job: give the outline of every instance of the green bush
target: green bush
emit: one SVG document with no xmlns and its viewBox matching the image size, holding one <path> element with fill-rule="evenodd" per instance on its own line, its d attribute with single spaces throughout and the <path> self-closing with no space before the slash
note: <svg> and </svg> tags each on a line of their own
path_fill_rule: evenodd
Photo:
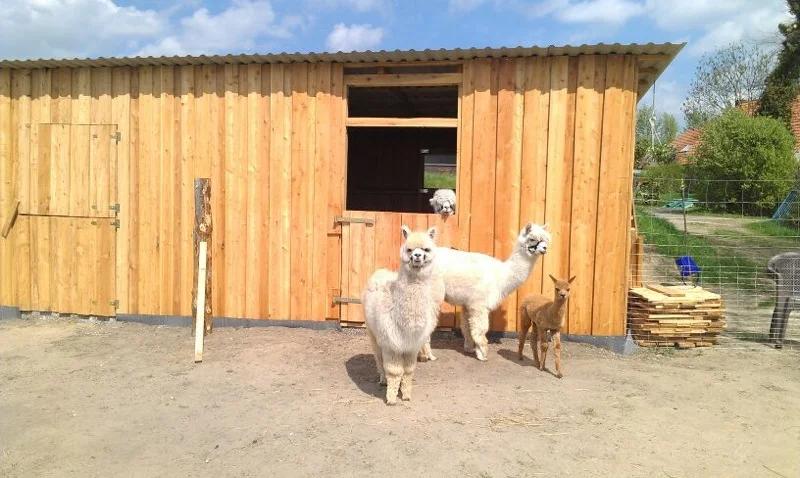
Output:
<svg viewBox="0 0 800 478">
<path fill-rule="evenodd" d="M 715 209 L 753 214 L 769 212 L 783 199 L 791 187 L 797 172 L 797 162 L 794 157 L 794 140 L 791 134 L 780 121 L 765 117 L 749 117 L 737 109 L 730 109 L 704 127 L 700 142 L 693 156 L 693 164 L 690 170 L 692 176 L 702 182 L 707 182 L 707 192 L 702 199 Z"/>
<path fill-rule="evenodd" d="M 676 163 L 669 163 L 667 164 L 656 164 L 646 167 L 639 176 L 636 185 L 636 201 L 640 204 L 647 204 L 661 206 L 667 201 L 682 197 L 681 186 L 685 173 L 685 167 Z"/>
</svg>

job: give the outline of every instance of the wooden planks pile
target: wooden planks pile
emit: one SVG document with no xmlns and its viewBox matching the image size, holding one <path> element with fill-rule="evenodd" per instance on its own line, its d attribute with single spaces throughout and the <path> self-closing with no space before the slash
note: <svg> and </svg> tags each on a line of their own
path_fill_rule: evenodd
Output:
<svg viewBox="0 0 800 478">
<path fill-rule="evenodd" d="M 716 344 L 720 333 L 725 328 L 724 309 L 720 295 L 705 290 L 699 287 L 685 286 L 666 286 L 649 284 L 645 287 L 630 288 L 629 293 L 628 309 L 629 325 L 632 336 L 637 344 L 644 347 L 671 346 L 682 348 L 709 346 Z"/>
</svg>

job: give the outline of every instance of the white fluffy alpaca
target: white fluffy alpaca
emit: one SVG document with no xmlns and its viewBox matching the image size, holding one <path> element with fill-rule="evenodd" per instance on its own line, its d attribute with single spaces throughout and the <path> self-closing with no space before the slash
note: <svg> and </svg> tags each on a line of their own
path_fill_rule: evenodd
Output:
<svg viewBox="0 0 800 478">
<path fill-rule="evenodd" d="M 434 192 L 433 196 L 429 201 L 435 212 L 445 217 L 455 214 L 456 210 L 456 196 L 455 191 L 448 189 L 439 189 Z"/>
<path fill-rule="evenodd" d="M 529 223 L 520 231 L 516 246 L 510 257 L 504 262 L 484 254 L 439 247 L 437 254 L 436 271 L 442 275 L 445 285 L 445 301 L 450 304 L 464 307 L 465 316 L 462 321 L 465 351 L 474 353 L 479 360 L 488 360 L 488 342 L 486 335 L 489 329 L 489 313 L 499 306 L 503 300 L 527 279 L 539 256 L 545 254 L 551 238 L 545 227 Z M 420 355 L 428 354 L 430 349 L 428 341 Z M 435 359 L 429 355 L 427 359 Z"/>
<path fill-rule="evenodd" d="M 436 326 L 440 307 L 444 299 L 444 284 L 441 277 L 433 272 L 438 249 L 434 243 L 435 228 L 431 228 L 426 232 L 411 232 L 403 225 L 402 233 L 405 240 L 400 250 L 401 266 L 397 273 L 382 268 L 373 273 L 362 296 L 367 329 L 372 344 L 381 383 L 387 383 L 386 402 L 391 405 L 396 403 L 399 390 L 404 400 L 410 400 L 413 376 L 418 353 L 429 338 Z"/>
</svg>

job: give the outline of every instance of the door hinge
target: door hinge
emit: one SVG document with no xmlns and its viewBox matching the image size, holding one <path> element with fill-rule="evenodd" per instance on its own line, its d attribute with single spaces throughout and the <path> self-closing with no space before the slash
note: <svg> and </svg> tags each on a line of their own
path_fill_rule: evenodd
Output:
<svg viewBox="0 0 800 478">
<path fill-rule="evenodd" d="M 121 140 L 121 132 L 118 131 L 111 134 L 111 138 L 114 139 L 118 144 Z"/>
<path fill-rule="evenodd" d="M 109 210 L 114 212 L 118 214 L 120 211 L 120 204 L 118 203 L 116 203 L 109 206 Z"/>
<path fill-rule="evenodd" d="M 360 223 L 364 224 L 368 227 L 374 226 L 375 222 L 373 219 L 367 218 L 351 217 L 339 216 L 335 216 L 335 224 L 354 223 Z"/>
<path fill-rule="evenodd" d="M 109 303 L 114 309 L 118 309 L 119 307 L 119 300 L 115 300 L 117 299 L 110 301 L 110 303 Z"/>
<path fill-rule="evenodd" d="M 113 219 L 110 224 L 114 227 L 116 228 L 114 229 L 119 229 L 120 227 L 120 220 L 118 219 Z"/>
<path fill-rule="evenodd" d="M 361 300 L 357 298 L 347 297 L 338 296 L 334 296 L 333 299 L 333 303 L 336 304 L 362 304 Z"/>
</svg>

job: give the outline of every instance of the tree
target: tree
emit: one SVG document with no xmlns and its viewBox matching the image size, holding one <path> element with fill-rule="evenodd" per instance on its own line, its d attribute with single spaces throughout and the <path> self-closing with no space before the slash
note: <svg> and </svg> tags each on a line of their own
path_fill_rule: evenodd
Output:
<svg viewBox="0 0 800 478">
<path fill-rule="evenodd" d="M 670 162 L 674 159 L 675 152 L 670 143 L 674 140 L 677 134 L 678 124 L 674 116 L 665 112 L 655 114 L 652 106 L 645 105 L 639 108 L 637 113 L 635 155 L 635 164 L 637 168 L 642 168 L 648 164 L 662 164 Z"/>
<path fill-rule="evenodd" d="M 758 99 L 763 91 L 765 81 L 772 67 L 774 55 L 755 44 L 735 43 L 703 57 L 698 64 L 694 78 L 690 84 L 688 94 L 682 108 L 686 118 L 687 126 L 691 128 L 697 127 L 721 114 L 727 109 L 735 106 L 741 101 L 748 101 Z"/>
<path fill-rule="evenodd" d="M 798 93 L 798 81 L 800 81 L 800 0 L 787 0 L 789 10 L 795 17 L 793 22 L 778 25 L 778 28 L 783 38 L 776 66 L 766 79 L 766 86 L 761 97 L 759 114 L 779 119 L 788 125 L 791 121 L 791 103 Z"/>
<path fill-rule="evenodd" d="M 783 199 L 791 187 L 797 171 L 797 164 L 793 153 L 794 140 L 792 135 L 781 121 L 763 116 L 750 117 L 738 109 L 730 109 L 719 117 L 708 122 L 703 129 L 699 144 L 692 158 L 691 175 L 704 183 L 709 204 L 720 209 L 736 212 L 744 211 L 751 214 L 769 212 Z"/>
</svg>

